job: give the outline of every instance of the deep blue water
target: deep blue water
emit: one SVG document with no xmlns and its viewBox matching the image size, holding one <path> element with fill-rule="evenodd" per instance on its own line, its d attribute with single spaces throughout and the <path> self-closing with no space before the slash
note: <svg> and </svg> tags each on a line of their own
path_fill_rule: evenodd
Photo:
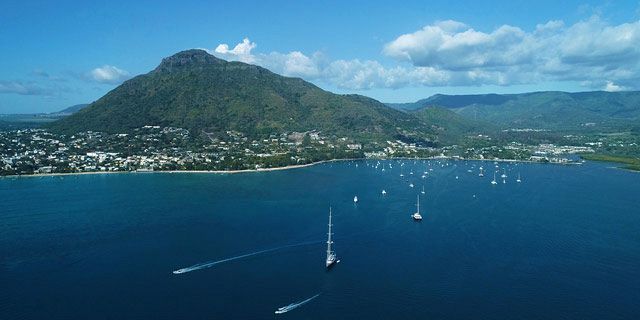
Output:
<svg viewBox="0 0 640 320">
<path fill-rule="evenodd" d="M 494 168 L 491 162 L 453 162 L 443 167 L 437 162 L 407 161 L 401 178 L 399 161 L 384 161 L 385 172 L 360 162 L 357 168 L 353 162 L 328 163 L 295 170 L 239 174 L 154 173 L 12 178 L 0 178 L 0 319 L 488 319 L 637 319 L 640 315 L 640 174 L 608 168 L 608 164 L 590 163 L 573 166 L 529 164 L 507 164 L 508 183 L 491 186 L 492 170 L 483 179 L 477 176 L 477 167 Z M 324 269 L 326 226 L 329 203 L 333 207 L 335 249 L 341 262 L 328 272 Z M 271 251 L 179 275 L 172 274 L 172 270 L 272 248 L 308 242 L 314 243 Z M 415 199 L 424 183 L 427 194 L 420 200 L 424 221 L 414 223 L 409 217 L 415 210 Z M 274 315 L 276 309 L 321 293 L 319 297 L 286 314 Z M 428 167 L 433 169 L 425 180 L 419 177 Z M 514 182 L 519 171 L 524 182 Z M 355 206 L 352 200 L 355 194 L 361 201 Z"/>
</svg>

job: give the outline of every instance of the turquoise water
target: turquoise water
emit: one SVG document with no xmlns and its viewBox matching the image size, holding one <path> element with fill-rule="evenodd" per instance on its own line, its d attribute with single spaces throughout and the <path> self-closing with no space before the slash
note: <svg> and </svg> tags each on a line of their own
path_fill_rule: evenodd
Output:
<svg viewBox="0 0 640 320">
<path fill-rule="evenodd" d="M 376 169 L 373 161 L 328 163 L 300 169 L 240 174 L 153 173 L 13 178 L 0 178 L 0 319 L 375 319 L 636 319 L 640 313 L 640 174 L 607 168 L 608 164 L 590 163 L 573 166 L 529 164 L 500 164 L 507 172 L 506 184 L 491 185 L 492 170 L 483 178 L 477 177 L 478 166 L 493 169 L 492 162 L 406 162 L 401 178 L 399 161 L 385 161 Z M 327 216 L 329 204 L 333 209 L 336 254 L 341 261 L 327 273 L 324 267 Z M 173 270 L 264 251 L 176 276 Z M 426 195 L 421 198 L 422 223 L 412 222 L 416 197 L 424 184 Z M 276 315 L 274 311 L 317 295 L 321 294 L 287 313 Z M 352 199 L 355 194 L 361 201 L 355 206 Z M 520 172 L 523 183 L 514 182 Z M 420 177 L 426 169 L 429 173 L 425 180 Z"/>
</svg>

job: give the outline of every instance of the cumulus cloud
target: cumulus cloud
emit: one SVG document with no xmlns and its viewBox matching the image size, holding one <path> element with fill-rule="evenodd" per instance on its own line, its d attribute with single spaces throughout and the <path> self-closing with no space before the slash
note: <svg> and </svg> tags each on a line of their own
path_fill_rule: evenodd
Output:
<svg viewBox="0 0 640 320">
<path fill-rule="evenodd" d="M 89 74 L 91 79 L 99 83 L 112 84 L 118 84 L 127 79 L 128 79 L 130 74 L 125 70 L 120 69 L 114 66 L 106 65 L 93 69 Z"/>
<path fill-rule="evenodd" d="M 395 65 L 384 65 L 375 60 L 329 60 L 319 52 L 307 55 L 299 51 L 262 53 L 253 53 L 257 45 L 246 38 L 232 49 L 226 44 L 219 44 L 211 53 L 225 59 L 257 64 L 280 74 L 321 81 L 346 89 L 393 88 L 409 86 L 460 86 L 533 84 L 545 82 L 570 81 L 578 82 L 591 89 L 614 91 L 640 88 L 640 21 L 611 25 L 597 16 L 569 25 L 558 19 L 539 24 L 532 31 L 526 31 L 516 26 L 503 25 L 487 32 L 477 30 L 461 22 L 449 20 L 434 23 L 414 32 L 400 35 L 382 47 L 383 54 L 397 61 Z"/>
<path fill-rule="evenodd" d="M 605 86 L 604 86 L 603 90 L 609 92 L 616 92 L 626 90 L 624 87 L 617 85 L 611 81 L 607 81 Z"/>
<path fill-rule="evenodd" d="M 35 83 L 29 82 L 25 83 L 20 81 L 0 81 L 0 93 L 8 94 L 31 95 L 49 95 L 51 92 L 47 89 L 42 87 Z"/>
<path fill-rule="evenodd" d="M 383 54 L 418 67 L 430 66 L 448 72 L 465 71 L 488 75 L 489 84 L 535 83 L 541 81 L 586 81 L 590 83 L 603 82 L 598 79 L 614 79 L 618 82 L 630 85 L 640 80 L 640 21 L 611 26 L 596 15 L 586 20 L 567 27 L 562 21 L 551 21 L 537 26 L 535 30 L 527 32 L 517 27 L 506 25 L 501 26 L 490 32 L 482 32 L 455 21 L 438 22 L 411 33 L 401 35 L 384 46 Z"/>
<path fill-rule="evenodd" d="M 247 63 L 253 63 L 256 61 L 254 56 L 250 52 L 258 46 L 255 43 L 250 41 L 248 38 L 244 38 L 242 42 L 237 44 L 234 48 L 230 50 L 228 44 L 220 44 L 215 48 L 214 52 L 218 55 L 232 60 L 241 61 Z"/>
</svg>

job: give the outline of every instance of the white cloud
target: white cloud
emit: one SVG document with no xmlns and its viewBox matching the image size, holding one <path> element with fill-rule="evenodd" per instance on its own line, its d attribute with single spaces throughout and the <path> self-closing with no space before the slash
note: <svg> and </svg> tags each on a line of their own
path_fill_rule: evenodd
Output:
<svg viewBox="0 0 640 320">
<path fill-rule="evenodd" d="M 129 72 L 118 68 L 114 66 L 106 65 L 98 68 L 93 69 L 90 73 L 91 79 L 95 81 L 100 83 L 113 84 L 118 84 L 123 81 L 129 78 Z"/>
<path fill-rule="evenodd" d="M 502 25 L 489 32 L 479 31 L 461 22 L 449 20 L 434 23 L 414 32 L 401 35 L 383 47 L 382 53 L 398 61 L 395 65 L 386 66 L 375 60 L 362 60 L 358 59 L 330 61 L 319 51 L 309 56 L 300 51 L 261 53 L 253 53 L 257 45 L 246 38 L 232 49 L 225 43 L 208 52 L 225 59 L 257 64 L 280 74 L 324 82 L 345 89 L 397 88 L 409 86 L 447 86 L 508 85 L 571 81 L 581 83 L 590 89 L 621 90 L 640 89 L 640 21 L 611 25 L 597 16 L 567 26 L 563 21 L 555 20 L 539 24 L 531 31 L 508 25 Z"/>
<path fill-rule="evenodd" d="M 625 90 L 626 88 L 623 87 L 615 84 L 611 81 L 607 81 L 605 86 L 603 89 L 604 91 L 611 92 L 616 92 Z"/>
<path fill-rule="evenodd" d="M 567 27 L 562 21 L 550 21 L 544 24 L 539 24 L 533 32 L 526 32 L 517 27 L 503 25 L 488 33 L 475 30 L 461 23 L 449 21 L 429 25 L 415 32 L 402 35 L 384 46 L 383 54 L 401 61 L 406 61 L 417 67 L 429 66 L 448 72 L 464 71 L 493 75 L 486 78 L 485 84 L 509 85 L 515 83 L 536 83 L 542 81 L 581 81 L 587 83 L 602 83 L 602 79 L 613 79 L 628 86 L 638 88 L 640 71 L 640 21 L 611 26 L 596 15 L 586 20 Z"/>
<path fill-rule="evenodd" d="M 214 52 L 223 57 L 228 58 L 232 60 L 241 61 L 247 63 L 255 63 L 255 58 L 250 52 L 257 47 L 257 44 L 251 42 L 248 38 L 244 38 L 242 42 L 236 45 L 233 49 L 229 50 L 229 46 L 226 44 L 220 44 L 215 48 Z"/>
</svg>

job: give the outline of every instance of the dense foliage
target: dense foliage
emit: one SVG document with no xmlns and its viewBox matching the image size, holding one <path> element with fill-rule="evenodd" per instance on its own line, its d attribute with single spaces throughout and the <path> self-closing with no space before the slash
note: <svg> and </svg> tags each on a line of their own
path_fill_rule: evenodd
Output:
<svg viewBox="0 0 640 320">
<path fill-rule="evenodd" d="M 414 103 L 400 104 L 388 104 L 395 108 L 405 110 L 415 110 L 430 106 L 437 106 L 450 109 L 468 118 L 491 123 L 504 128 L 532 128 L 556 130 L 576 130 L 582 132 L 594 132 L 606 130 L 628 130 L 638 126 L 640 119 L 640 92 L 636 91 L 628 92 L 601 92 L 592 92 L 569 93 L 565 92 L 539 92 L 501 95 L 495 94 L 473 95 L 443 95 L 439 94 Z"/>
<path fill-rule="evenodd" d="M 53 124 L 50 128 L 62 132 L 71 133 L 83 131 L 125 132 L 147 125 L 171 126 L 185 128 L 193 132 L 208 132 L 210 136 L 223 135 L 230 130 L 237 131 L 251 137 L 258 137 L 285 132 L 318 130 L 328 134 L 358 138 L 383 139 L 399 138 L 426 141 L 433 138 L 430 128 L 411 115 L 389 108 L 376 100 L 356 95 L 338 95 L 323 90 L 301 79 L 280 76 L 260 67 L 239 62 L 229 62 L 216 58 L 202 50 L 188 50 L 167 58 L 152 72 L 130 79 L 89 106 L 74 114 Z"/>
</svg>

